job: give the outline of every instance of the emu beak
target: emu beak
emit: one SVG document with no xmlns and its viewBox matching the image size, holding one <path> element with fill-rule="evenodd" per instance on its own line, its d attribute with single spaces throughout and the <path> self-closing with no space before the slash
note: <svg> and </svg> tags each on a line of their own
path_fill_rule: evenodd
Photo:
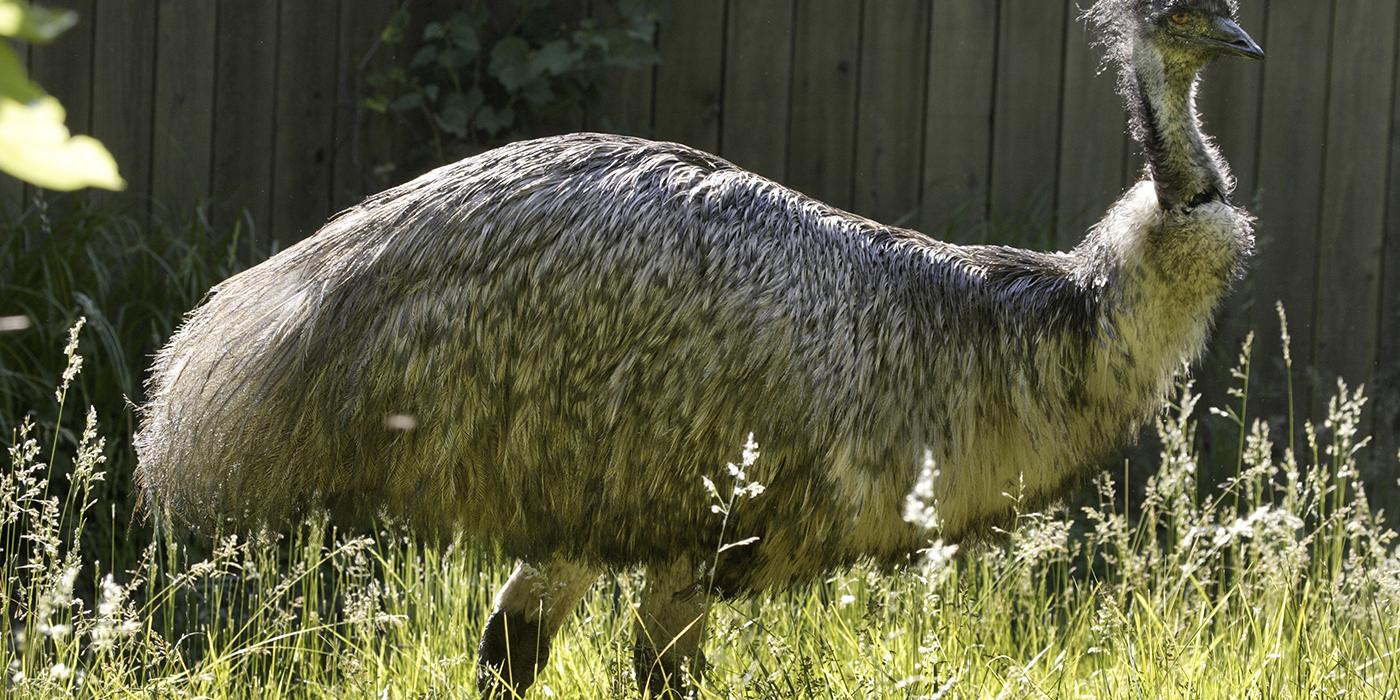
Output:
<svg viewBox="0 0 1400 700">
<path fill-rule="evenodd" d="M 1231 19 L 1221 17 L 1216 19 L 1210 33 L 1198 38 L 1199 41 L 1223 54 L 1259 60 L 1265 57 L 1264 51 L 1247 32 Z"/>
</svg>

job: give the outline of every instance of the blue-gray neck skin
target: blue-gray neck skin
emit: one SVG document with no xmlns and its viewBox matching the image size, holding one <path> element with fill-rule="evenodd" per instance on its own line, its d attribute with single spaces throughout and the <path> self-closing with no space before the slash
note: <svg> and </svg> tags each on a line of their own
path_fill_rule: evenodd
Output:
<svg viewBox="0 0 1400 700">
<path fill-rule="evenodd" d="M 1127 86 L 1134 138 L 1143 145 L 1147 158 L 1148 173 L 1154 181 L 1161 207 L 1171 210 L 1188 210 L 1209 201 L 1227 201 L 1234 184 L 1227 166 L 1207 136 L 1202 133 L 1194 104 L 1199 73 L 1205 61 L 1189 55 L 1167 55 L 1149 39 L 1139 38 L 1134 48 L 1131 81 Z"/>
</svg>

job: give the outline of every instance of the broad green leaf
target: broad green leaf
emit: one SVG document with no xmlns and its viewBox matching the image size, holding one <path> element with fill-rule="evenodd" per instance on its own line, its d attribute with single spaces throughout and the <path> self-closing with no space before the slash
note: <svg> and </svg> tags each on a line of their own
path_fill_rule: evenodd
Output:
<svg viewBox="0 0 1400 700">
<path fill-rule="evenodd" d="M 366 108 L 381 114 L 386 112 L 389 107 L 389 102 L 386 96 L 380 95 L 376 95 L 366 98 L 361 102 Z"/>
<path fill-rule="evenodd" d="M 438 123 L 442 129 L 459 137 L 465 137 L 471 122 L 471 118 L 476 107 L 480 105 L 481 97 L 480 91 L 476 91 L 474 103 L 468 96 L 461 93 L 451 93 L 444 98 L 442 108 L 437 115 Z"/>
<path fill-rule="evenodd" d="M 414 110 L 420 108 L 424 103 L 422 92 L 412 92 L 400 96 L 394 100 L 389 106 L 390 110 L 398 112 Z"/>
<path fill-rule="evenodd" d="M 0 0 L 0 36 L 14 37 L 27 42 L 43 44 L 50 42 L 77 23 L 78 17 L 76 13 L 68 10 L 54 9 L 22 3 L 15 0 Z"/>
<path fill-rule="evenodd" d="M 526 101 L 533 105 L 545 105 L 554 101 L 555 94 L 550 85 L 546 80 L 534 80 L 523 88 L 520 93 Z"/>
<path fill-rule="evenodd" d="M 471 17 L 465 13 L 457 13 L 449 22 L 449 34 L 452 41 L 460 51 L 464 53 L 467 60 L 475 57 L 480 52 L 480 42 L 476 27 Z"/>
<path fill-rule="evenodd" d="M 539 76 L 538 71 L 529 59 L 530 48 L 527 42 L 520 38 L 512 36 L 500 40 L 492 50 L 492 60 L 490 66 L 490 73 L 509 91 L 513 93 Z"/>
<path fill-rule="evenodd" d="M 390 44 L 396 44 L 401 42 L 404 38 L 405 33 L 411 21 L 411 14 L 405 9 L 400 7 L 390 18 L 390 20 L 381 33 L 380 37 L 383 42 Z"/>
<path fill-rule="evenodd" d="M 438 58 L 438 51 L 435 45 L 428 45 L 419 49 L 415 54 L 410 63 L 410 67 L 417 68 L 430 64 Z"/>
<path fill-rule="evenodd" d="M 514 122 L 515 115 L 514 110 L 508 107 L 500 110 L 488 105 L 482 107 L 477 113 L 475 120 L 475 126 L 493 136 L 510 127 Z"/>
<path fill-rule="evenodd" d="M 114 159 L 101 143 L 87 136 L 71 136 L 64 123 L 64 111 L 58 101 L 51 97 L 43 97 L 26 104 L 0 96 L 0 169 L 30 183 L 52 190 L 74 190 L 86 187 L 98 187 L 114 190 L 124 189 L 126 184 L 119 175 Z"/>
<path fill-rule="evenodd" d="M 531 60 L 539 72 L 554 75 L 559 75 L 575 68 L 581 56 L 581 52 L 572 48 L 567 40 L 554 40 L 532 53 Z"/>
<path fill-rule="evenodd" d="M 12 37 L 17 35 L 24 22 L 24 8 L 13 0 L 0 0 L 0 36 Z"/>
<path fill-rule="evenodd" d="M 21 103 L 28 103 L 44 95 L 43 91 L 28 78 L 17 57 L 10 46 L 0 41 L 0 97 L 7 97 Z"/>
</svg>

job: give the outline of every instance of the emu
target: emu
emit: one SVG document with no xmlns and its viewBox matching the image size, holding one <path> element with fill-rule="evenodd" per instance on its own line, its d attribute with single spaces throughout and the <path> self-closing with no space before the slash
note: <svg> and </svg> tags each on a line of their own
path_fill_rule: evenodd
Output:
<svg viewBox="0 0 1400 700">
<path fill-rule="evenodd" d="M 1160 408 L 1174 372 L 1201 354 L 1215 310 L 1252 248 L 1252 217 L 1229 201 L 1233 183 L 1224 160 L 1201 130 L 1193 102 L 1199 71 L 1217 55 L 1262 58 L 1262 49 L 1236 24 L 1234 0 L 1101 0 L 1086 15 L 1105 33 L 1135 137 L 1147 155 L 1144 174 L 1070 252 L 1044 253 L 994 246 L 955 246 L 844 212 L 692 148 L 619 136 L 579 134 L 516 143 L 437 169 L 337 215 L 313 236 L 217 286 L 156 357 L 137 441 L 139 485 L 161 506 L 196 524 L 221 518 L 278 519 L 313 501 L 347 514 L 384 509 L 431 531 L 456 530 L 497 543 L 520 562 L 500 593 L 479 645 L 479 685 L 485 693 L 524 692 L 546 659 L 551 638 L 596 577 L 611 568 L 641 566 L 647 574 L 635 644 L 637 677 L 644 689 L 667 694 L 687 671 L 700 673 L 703 618 L 710 599 L 796 584 L 863 559 L 897 567 L 931 539 L 900 513 L 927 451 L 939 466 L 940 537 L 953 542 L 981 533 L 1011 510 L 1002 493 L 1021 478 L 1032 503 L 1058 497 Z M 751 431 L 765 450 L 751 476 L 768 490 L 733 513 L 728 538 L 758 538 L 717 558 L 720 526 L 700 485 Z"/>
</svg>

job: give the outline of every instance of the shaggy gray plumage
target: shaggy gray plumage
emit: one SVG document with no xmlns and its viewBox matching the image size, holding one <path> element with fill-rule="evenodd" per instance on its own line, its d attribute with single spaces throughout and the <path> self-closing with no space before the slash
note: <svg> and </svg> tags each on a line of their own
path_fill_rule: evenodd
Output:
<svg viewBox="0 0 1400 700">
<path fill-rule="evenodd" d="M 718 476 L 751 430 L 764 452 L 750 476 L 768 492 L 736 510 L 726 539 L 759 536 L 757 543 L 725 552 L 716 580 L 733 594 L 796 582 L 863 558 L 901 562 L 931 537 L 900 517 L 926 451 L 938 461 L 943 538 L 957 541 L 1008 515 L 1006 492 L 1022 480 L 1032 502 L 1056 497 L 1160 407 L 1174 372 L 1201 353 L 1213 312 L 1251 247 L 1250 217 L 1227 202 L 1231 183 L 1223 161 L 1200 131 L 1193 107 L 1196 72 L 1221 49 L 1194 41 L 1178 21 L 1186 11 L 1204 37 L 1234 10 L 1219 0 L 1101 2 L 1090 15 L 1113 37 L 1109 55 L 1124 67 L 1124 93 L 1150 160 L 1149 172 L 1070 253 L 1042 253 L 995 246 L 956 246 L 840 211 L 711 155 L 677 144 L 593 133 L 518 142 L 430 172 L 338 215 L 314 236 L 218 286 L 157 356 L 137 443 L 139 483 L 159 504 L 198 522 L 227 517 L 277 518 L 317 500 L 348 511 L 383 508 L 432 529 L 462 528 L 541 568 L 521 567 L 492 624 L 550 600 L 552 626 L 567 604 L 549 596 L 611 566 L 669 567 L 672 593 L 687 585 L 684 562 L 708 562 L 721 543 L 700 476 Z M 683 618 L 661 602 L 651 620 Z M 510 668 L 499 658 L 483 659 L 484 669 Z"/>
</svg>

